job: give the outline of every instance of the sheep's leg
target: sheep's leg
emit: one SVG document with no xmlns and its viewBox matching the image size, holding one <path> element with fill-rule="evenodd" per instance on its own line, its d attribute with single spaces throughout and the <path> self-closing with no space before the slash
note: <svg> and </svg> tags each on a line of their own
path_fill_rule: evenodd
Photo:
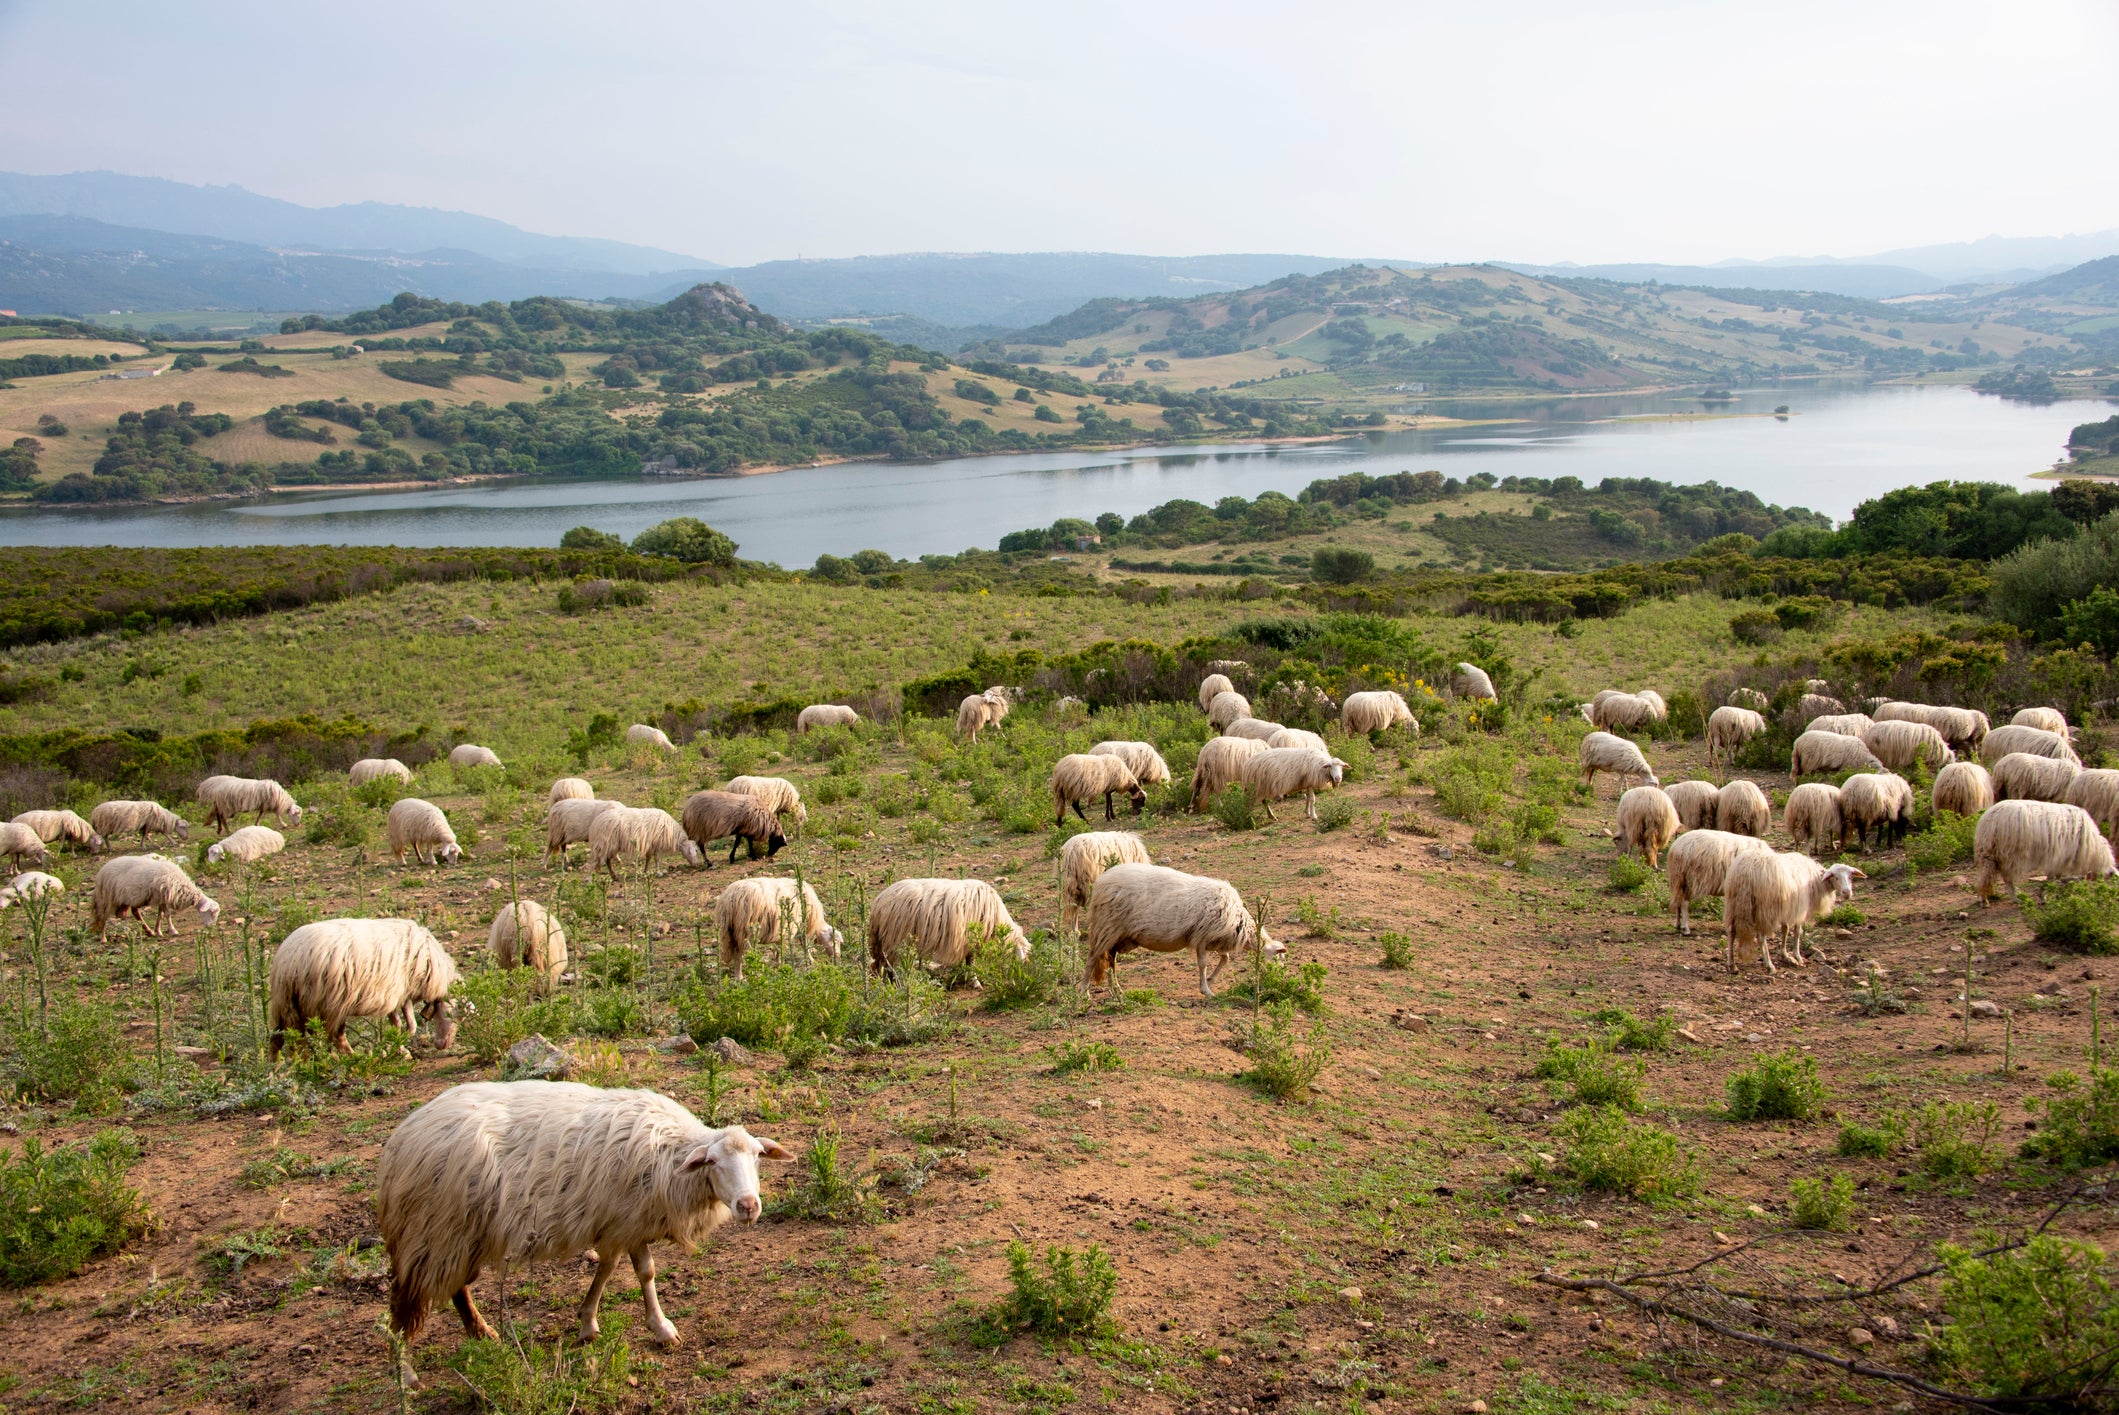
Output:
<svg viewBox="0 0 2119 1415">
<path fill-rule="evenodd" d="M 666 1346 L 678 1344 L 680 1338 L 677 1328 L 665 1315 L 661 1307 L 655 1284 L 656 1278 L 656 1266 L 651 1252 L 645 1245 L 629 1255 L 640 1286 L 649 1330 L 660 1343 Z"/>
<path fill-rule="evenodd" d="M 1315 791 L 1309 791 L 1305 793 L 1306 811 L 1306 817 L 1313 820 L 1317 818 L 1316 801 Z"/>
<path fill-rule="evenodd" d="M 1760 959 L 1770 974 L 1777 972 L 1777 968 L 1771 957 L 1771 947 L 1772 939 L 1769 933 L 1762 931 L 1759 936 Z"/>
<path fill-rule="evenodd" d="M 1677 932 L 1682 936 L 1689 936 L 1690 932 L 1689 919 L 1688 900 L 1681 895 L 1676 899 L 1677 921 Z"/>
<path fill-rule="evenodd" d="M 598 1268 L 579 1310 L 578 1336 L 583 1342 L 591 1341 L 601 1334 L 598 1311 L 603 1291 L 621 1255 L 615 1250 L 610 1254 L 598 1257 Z"/>
<path fill-rule="evenodd" d="M 462 1323 L 468 1339 L 497 1339 L 499 1334 L 478 1311 L 468 1285 L 458 1290 L 451 1299 Z"/>
<path fill-rule="evenodd" d="M 1081 802 L 1077 800 L 1070 803 L 1077 817 L 1087 824 L 1087 818 L 1081 807 Z M 1063 821 L 1064 817 L 1064 809 L 1060 814 L 1060 820 Z"/>
<path fill-rule="evenodd" d="M 1108 791 L 1104 793 L 1103 801 L 1106 821 L 1111 822 L 1116 820 L 1112 799 L 1113 792 Z"/>
<path fill-rule="evenodd" d="M 728 863 L 732 866 L 736 861 L 736 854 L 742 842 L 741 837 L 737 837 L 732 840 Z"/>
<path fill-rule="evenodd" d="M 1215 953 L 1215 959 L 1213 968 L 1207 975 L 1207 982 L 1211 983 L 1218 978 L 1231 957 L 1227 952 Z"/>
<path fill-rule="evenodd" d="M 344 1022 L 343 1021 L 331 1028 L 330 1037 L 334 1050 L 341 1054 L 350 1055 L 353 1050 L 345 1030 Z"/>
<path fill-rule="evenodd" d="M 1203 950 L 1195 950 L 1199 991 L 1203 998 L 1210 998 L 1214 995 L 1211 985 L 1211 980 L 1207 970 L 1206 955 Z"/>
<path fill-rule="evenodd" d="M 1272 804 L 1270 800 L 1262 800 L 1260 803 L 1264 810 L 1268 818 L 1269 822 L 1276 822 L 1277 818 L 1274 814 L 1271 808 Z"/>
</svg>

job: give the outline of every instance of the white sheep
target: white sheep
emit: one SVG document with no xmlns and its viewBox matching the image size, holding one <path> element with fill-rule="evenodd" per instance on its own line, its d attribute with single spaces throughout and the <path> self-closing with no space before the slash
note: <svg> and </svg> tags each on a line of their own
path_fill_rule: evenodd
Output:
<svg viewBox="0 0 2119 1415">
<path fill-rule="evenodd" d="M 797 716 L 796 731 L 805 734 L 814 729 L 827 726 L 848 725 L 860 720 L 858 715 L 852 707 L 836 704 L 814 704 L 803 708 Z"/>
<path fill-rule="evenodd" d="M 1728 865 L 1740 854 L 1750 850 L 1771 850 L 1767 842 L 1756 837 L 1709 829 L 1696 829 L 1683 834 L 1669 846 L 1665 867 L 1679 934 L 1690 935 L 1689 903 L 1723 895 Z"/>
<path fill-rule="evenodd" d="M 1194 954 L 1201 996 L 1213 997 L 1212 985 L 1231 957 L 1251 950 L 1255 943 L 1269 958 L 1284 955 L 1285 949 L 1258 925 L 1232 883 L 1146 863 L 1123 863 L 1106 870 L 1096 882 L 1089 902 L 1086 955 L 1091 986 L 1106 984 L 1115 954 L 1134 949 L 1168 953 L 1189 949 Z M 1211 974 L 1206 966 L 1209 954 L 1216 959 Z"/>
<path fill-rule="evenodd" d="M 2066 715 L 2057 708 L 2046 706 L 2035 706 L 2021 709 L 2012 716 L 2010 725 L 2032 727 L 2055 733 L 2064 737 L 2071 735 Z"/>
<path fill-rule="evenodd" d="M 732 778 L 724 789 L 729 792 L 751 797 L 782 819 L 791 816 L 798 827 L 807 823 L 807 811 L 796 785 L 785 778 L 747 775 Z"/>
<path fill-rule="evenodd" d="M 1659 723 L 1667 721 L 1668 715 L 1668 705 L 1659 693 L 1651 689 L 1641 689 L 1635 695 L 1648 704 L 1652 714 L 1652 720 Z"/>
<path fill-rule="evenodd" d="M 1081 808 L 1082 802 L 1102 797 L 1106 821 L 1115 819 L 1112 796 L 1123 791 L 1132 801 L 1135 815 L 1141 814 L 1145 804 L 1145 791 L 1122 759 L 1112 755 L 1068 754 L 1056 763 L 1049 784 L 1055 811 L 1055 824 L 1063 823 L 1066 810 L 1071 806 L 1080 819 L 1087 819 Z"/>
<path fill-rule="evenodd" d="M 557 803 L 563 800 L 580 800 L 595 799 L 594 786 L 584 778 L 570 776 L 555 779 L 548 793 L 548 805 Z"/>
<path fill-rule="evenodd" d="M 1267 750 L 1267 743 L 1245 738 L 1216 737 L 1203 744 L 1196 759 L 1191 791 L 1191 811 L 1197 812 L 1229 786 L 1242 781 L 1244 765 L 1251 758 Z"/>
<path fill-rule="evenodd" d="M 2068 788 L 2081 773 L 2081 769 L 2072 762 L 2018 752 L 2002 756 L 1990 769 L 1995 800 L 2017 799 L 2051 801 L 2065 801 Z"/>
<path fill-rule="evenodd" d="M 1491 678 L 1483 669 L 1469 662 L 1461 662 L 1456 665 L 1452 687 L 1457 696 L 1477 700 L 1496 701 L 1497 697 Z"/>
<path fill-rule="evenodd" d="M 1791 753 L 1790 774 L 1795 777 L 1852 770 L 1883 770 L 1883 765 L 1860 738 L 1826 732 L 1806 731 L 1796 738 Z"/>
<path fill-rule="evenodd" d="M 1120 758 L 1142 786 L 1168 783 L 1171 778 L 1170 768 L 1152 743 L 1128 740 L 1106 740 L 1089 747 L 1089 755 L 1108 755 Z"/>
<path fill-rule="evenodd" d="M 1273 802 L 1300 793 L 1304 796 L 1307 818 L 1316 819 L 1315 793 L 1320 790 L 1334 789 L 1343 782 L 1346 763 L 1323 752 L 1305 748 L 1269 748 L 1243 763 L 1243 779 L 1251 788 L 1255 799 L 1264 809 L 1269 821 L 1276 819 L 1271 808 Z"/>
<path fill-rule="evenodd" d="M 1284 727 L 1265 740 L 1266 746 L 1270 748 L 1302 748 L 1329 753 L 1330 749 L 1325 739 L 1318 734 L 1304 729 Z M 1413 724 L 1416 731 L 1418 724 Z"/>
<path fill-rule="evenodd" d="M 573 844 L 587 842 L 593 822 L 604 813 L 621 805 L 620 801 L 604 798 L 569 798 L 552 803 L 547 812 L 547 857 L 558 855 L 564 864 L 566 849 Z"/>
<path fill-rule="evenodd" d="M 1609 772 L 1626 779 L 1640 778 L 1650 785 L 1660 785 L 1659 780 L 1640 749 L 1631 741 L 1603 731 L 1594 731 L 1584 736 L 1579 747 L 1579 761 L 1586 783 L 1593 788 L 1595 774 L 1599 771 Z"/>
<path fill-rule="evenodd" d="M 353 763 L 348 772 L 349 786 L 358 787 L 371 781 L 387 779 L 407 783 L 412 782 L 414 774 L 406 764 L 396 758 L 364 758 Z"/>
<path fill-rule="evenodd" d="M 101 939 L 110 920 L 130 916 L 146 927 L 145 911 L 152 908 L 158 915 L 150 934 L 176 933 L 175 923 L 169 917 L 172 911 L 189 908 L 197 911 L 204 927 L 212 928 L 222 907 L 186 876 L 178 863 L 160 855 L 121 856 L 106 862 L 96 873 L 92 903 L 91 934 Z"/>
<path fill-rule="evenodd" d="M 1702 780 L 1677 781 L 1663 791 L 1675 810 L 1681 829 L 1692 830 L 1713 827 L 1720 790 L 1712 783 Z"/>
<path fill-rule="evenodd" d="M 1629 789 L 1619 798 L 1615 822 L 1615 843 L 1622 854 L 1640 854 L 1651 869 L 1659 868 L 1659 853 L 1677 836 L 1680 826 L 1676 811 L 1667 795 L 1657 786 L 1642 786 Z"/>
<path fill-rule="evenodd" d="M 1863 871 L 1843 863 L 1824 868 L 1803 854 L 1760 850 L 1740 853 L 1728 866 L 1724 889 L 1728 969 L 1737 972 L 1739 946 L 1754 941 L 1769 972 L 1776 971 L 1769 949 L 1769 940 L 1780 939 L 1784 959 L 1803 967 L 1802 940 L 1806 928 L 1829 911 L 1835 900 L 1852 899 L 1852 880 L 1866 878 Z"/>
<path fill-rule="evenodd" d="M 1341 704 L 1341 725 L 1349 735 L 1378 733 L 1415 720 L 1403 695 L 1389 689 L 1350 693 Z M 1490 687 L 1488 692 L 1477 696 L 1492 697 Z"/>
<path fill-rule="evenodd" d="M 2097 822 L 2080 806 L 2056 802 L 2012 800 L 1998 802 L 1980 817 L 1974 833 L 1974 863 L 1978 871 L 1977 888 L 1982 901 L 1991 901 L 1996 882 L 2005 882 L 2013 891 L 2037 876 L 2049 881 L 2076 878 L 2101 878 L 2119 873 L 2111 845 L 2099 831 Z"/>
<path fill-rule="evenodd" d="M 1784 809 L 1783 828 L 1798 848 L 1817 854 L 1822 845 L 1829 843 L 1835 854 L 1844 848 L 1846 828 L 1841 793 L 1838 787 L 1825 783 L 1803 783 L 1791 790 Z"/>
<path fill-rule="evenodd" d="M 1059 891 L 1062 905 L 1061 932 L 1071 932 L 1089 901 L 1095 883 L 1108 868 L 1121 863 L 1154 863 L 1142 838 L 1131 831 L 1083 832 L 1071 837 L 1062 845 L 1058 865 Z"/>
<path fill-rule="evenodd" d="M 1250 703 L 1243 695 L 1232 690 L 1226 690 L 1216 695 L 1207 708 L 1210 725 L 1218 732 L 1225 732 L 1229 724 L 1252 715 Z"/>
<path fill-rule="evenodd" d="M 1003 720 L 1008 713 L 1009 704 L 1006 698 L 996 698 L 988 692 L 968 696 L 961 700 L 956 718 L 956 729 L 959 736 L 975 743 L 980 731 Z"/>
<path fill-rule="evenodd" d="M 1589 720 L 1596 729 L 1608 732 L 1646 727 L 1658 721 L 1656 704 L 1643 695 L 1614 691 L 1601 692 L 1591 704 Z"/>
<path fill-rule="evenodd" d="M 402 864 L 408 849 L 416 862 L 423 864 L 453 863 L 461 858 L 462 851 L 444 813 L 432 803 L 419 798 L 405 797 L 393 804 L 386 815 L 386 844 L 398 864 Z"/>
<path fill-rule="evenodd" d="M 7 856 L 19 861 L 30 860 L 40 865 L 48 863 L 49 857 L 45 844 L 36 831 L 27 826 L 10 822 L 0 825 L 0 856 Z"/>
<path fill-rule="evenodd" d="M 1812 678 L 1805 681 L 1805 691 L 1811 693 L 1823 693 L 1829 686 L 1828 680 L 1820 678 Z"/>
<path fill-rule="evenodd" d="M 381 1017 L 409 1033 L 415 1031 L 419 1013 L 432 1024 L 436 1046 L 445 1051 L 453 1042 L 456 1025 L 450 1013 L 449 993 L 459 977 L 455 963 L 441 943 L 418 922 L 402 919 L 335 918 L 308 923 L 291 932 L 274 953 L 270 970 L 270 1054 L 277 1060 L 288 1032 L 303 1035 L 311 1018 L 322 1021 L 330 1044 L 341 1053 L 351 1051 L 345 1036 L 346 1021 L 355 1017 Z"/>
<path fill-rule="evenodd" d="M 1800 719 L 1806 723 L 1819 716 L 1843 714 L 1847 712 L 1846 705 L 1839 700 L 1813 690 L 1805 693 L 1797 703 L 1797 712 Z"/>
<path fill-rule="evenodd" d="M 615 881 L 617 862 L 637 859 L 645 869 L 659 854 L 678 854 L 695 866 L 704 864 L 700 846 L 688 838 L 677 820 L 661 809 L 615 806 L 592 819 L 588 836 L 590 872 L 604 871 Z"/>
<path fill-rule="evenodd" d="M 912 878 L 896 881 L 877 894 L 870 908 L 868 931 L 872 963 L 879 969 L 893 967 L 908 949 L 927 966 L 944 972 L 959 968 L 971 958 L 975 946 L 974 931 L 1011 945 L 1020 961 L 1028 959 L 1031 945 L 993 886 L 979 879 Z"/>
<path fill-rule="evenodd" d="M 1955 761 L 1955 753 L 1938 729 L 1924 723 L 1901 721 L 1888 721 L 1873 724 L 1860 735 L 1864 743 L 1883 765 L 1894 770 L 1909 770 L 1924 761 L 1933 770 Z"/>
<path fill-rule="evenodd" d="M 676 746 L 662 729 L 644 723 L 636 723 L 628 726 L 625 735 L 626 742 L 630 745 L 646 745 L 666 751 L 676 751 Z"/>
<path fill-rule="evenodd" d="M 1727 705 L 1763 713 L 1770 707 L 1770 700 L 1765 693 L 1755 688 L 1739 686 L 1731 690 L 1726 700 Z"/>
<path fill-rule="evenodd" d="M 2065 802 L 2079 807 L 2091 816 L 2110 837 L 2119 826 L 2119 770 L 2105 769 L 2084 770 L 2070 782 L 2063 798 Z"/>
<path fill-rule="evenodd" d="M 458 770 L 486 767 L 500 768 L 504 765 L 498 755 L 484 746 L 465 743 L 453 747 L 447 757 L 449 765 Z"/>
<path fill-rule="evenodd" d="M 274 813 L 283 828 L 301 821 L 303 810 L 276 780 L 214 775 L 203 779 L 195 791 L 195 799 L 209 807 L 209 824 L 225 832 L 241 814 L 252 814 L 255 822 L 261 823 L 264 813 Z"/>
<path fill-rule="evenodd" d="M 526 967 L 543 977 L 547 986 L 558 981 L 565 970 L 568 957 L 566 934 L 554 916 L 537 901 L 519 899 L 499 909 L 489 927 L 488 947 L 497 965 L 503 968 Z"/>
<path fill-rule="evenodd" d="M 827 949 L 834 960 L 842 956 L 843 935 L 827 921 L 821 901 L 811 885 L 801 882 L 798 896 L 796 879 L 755 876 L 733 882 L 716 900 L 716 927 L 721 967 L 729 977 L 741 980 L 744 959 L 751 948 L 781 943 L 782 913 L 786 910 L 809 947 Z"/>
<path fill-rule="evenodd" d="M 1203 713 L 1210 710 L 1213 699 L 1221 693 L 1234 691 L 1234 684 L 1228 676 L 1222 673 L 1217 672 L 1208 674 L 1201 682 L 1198 691 L 1198 702 Z"/>
<path fill-rule="evenodd" d="M 1935 777 L 1931 794 L 1932 808 L 1937 815 L 1947 812 L 1964 817 L 1976 817 L 1996 801 L 1994 783 L 1987 769 L 1975 761 L 1960 760 L 1945 767 Z"/>
<path fill-rule="evenodd" d="M 1897 846 L 1911 826 L 1915 798 L 1911 785 L 1893 772 L 1850 774 L 1841 785 L 1841 807 L 1844 829 L 1866 846 L 1871 829 L 1875 831 L 1880 845 Z"/>
<path fill-rule="evenodd" d="M 1805 731 L 1829 733 L 1861 739 L 1876 724 L 1868 715 L 1859 713 L 1821 715 L 1806 722 Z"/>
<path fill-rule="evenodd" d="M 2070 762 L 2079 767 L 2080 759 L 2066 735 L 2028 726 L 2006 725 L 1989 732 L 1980 745 L 1981 760 L 1991 768 L 2003 757 L 2016 752 Z"/>
<path fill-rule="evenodd" d="M 1720 756 L 1732 760 L 1738 748 L 1753 738 L 1767 731 L 1768 725 L 1761 713 L 1744 707 L 1724 706 L 1715 709 L 1708 720 L 1707 749 L 1710 764 Z"/>
<path fill-rule="evenodd" d="M 1978 747 L 1991 729 L 1987 714 L 1971 709 L 1886 700 L 1875 705 L 1873 716 L 1877 722 L 1898 720 L 1921 722 L 1938 730 L 1955 751 Z"/>
<path fill-rule="evenodd" d="M 1772 817 L 1770 802 L 1762 789 L 1750 780 L 1739 778 L 1727 783 L 1717 794 L 1714 828 L 1724 832 L 1762 838 L 1770 828 Z"/>
<path fill-rule="evenodd" d="M 69 844 L 85 846 L 93 853 L 101 853 L 105 848 L 105 839 L 89 822 L 70 809 L 25 811 L 14 818 L 13 823 L 32 829 L 46 845 L 62 841 Z"/>
<path fill-rule="evenodd" d="M 1243 738 L 1269 742 L 1273 736 L 1284 729 L 1282 724 L 1273 721 L 1248 717 L 1243 717 L 1230 722 L 1223 728 L 1222 735 L 1230 737 Z"/>
<path fill-rule="evenodd" d="M 28 900 L 38 899 L 65 893 L 64 883 L 55 876 L 39 871 L 25 871 L 15 875 L 5 887 L 0 887 L 0 911 Z"/>
<path fill-rule="evenodd" d="M 144 845 L 149 834 L 161 834 L 176 840 L 188 839 L 189 825 L 182 817 L 153 801 L 137 800 L 114 800 L 101 803 L 92 810 L 90 818 L 91 827 L 108 841 L 137 830 Z"/>
<path fill-rule="evenodd" d="M 285 837 L 279 832 L 263 825 L 252 825 L 239 828 L 207 848 L 206 859 L 210 864 L 231 858 L 242 863 L 251 863 L 285 849 Z"/>
<path fill-rule="evenodd" d="M 641 1287 L 648 1332 L 666 1346 L 679 1336 L 659 1304 L 651 1245 L 665 1240 L 695 1247 L 734 1214 L 754 1223 L 762 1212 L 757 1160 L 791 1158 L 786 1148 L 737 1126 L 709 1130 L 678 1102 L 646 1090 L 602 1089 L 576 1083 L 533 1080 L 458 1084 L 412 1112 L 387 1139 L 376 1166 L 377 1218 L 391 1266 L 390 1322 L 407 1344 L 420 1334 L 430 1309 L 453 1302 L 468 1338 L 499 1336 L 478 1311 L 469 1289 L 486 1267 L 513 1269 L 594 1251 L 599 1265 L 578 1314 L 579 1337 L 587 1343 L 600 1332 L 597 1307 L 618 1259 L 629 1258 Z"/>
</svg>

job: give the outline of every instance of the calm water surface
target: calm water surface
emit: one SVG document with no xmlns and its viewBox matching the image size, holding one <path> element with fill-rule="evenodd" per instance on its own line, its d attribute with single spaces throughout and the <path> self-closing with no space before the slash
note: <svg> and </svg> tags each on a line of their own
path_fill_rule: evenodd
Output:
<svg viewBox="0 0 2119 1415">
<path fill-rule="evenodd" d="M 1314 479 L 1358 471 L 1379 474 L 1434 468 L 1454 476 L 1642 476 L 1680 483 L 1709 481 L 1752 491 L 1769 503 L 1806 506 L 1844 519 L 1858 502 L 1898 486 L 1944 479 L 2024 480 L 2056 461 L 2071 426 L 2107 415 L 2103 403 L 2016 404 L 1958 388 L 1793 386 L 1744 390 L 1730 409 L 1755 415 L 1787 403 L 1795 414 L 1670 422 L 1654 414 L 1700 410 L 1697 398 L 1651 395 L 1512 406 L 1430 404 L 1432 411 L 1520 421 L 1291 446 L 1249 444 L 1094 453 L 1072 452 L 966 458 L 928 464 L 851 463 L 733 479 L 526 479 L 429 490 L 285 495 L 263 501 L 89 511 L 0 513 L 0 543 L 155 545 L 326 543 L 416 546 L 555 545 L 565 529 L 586 524 L 627 537 L 672 515 L 697 515 L 736 538 L 745 557 L 794 565 L 871 546 L 901 557 L 993 546 L 1006 531 L 1109 510 L 1130 516 L 1180 496 L 1205 502 L 1272 489 L 1293 494 Z"/>
</svg>

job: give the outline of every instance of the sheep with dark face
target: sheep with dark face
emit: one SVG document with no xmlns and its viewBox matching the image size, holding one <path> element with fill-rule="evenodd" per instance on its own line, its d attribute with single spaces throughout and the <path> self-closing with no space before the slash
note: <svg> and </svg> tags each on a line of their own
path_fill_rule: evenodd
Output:
<svg viewBox="0 0 2119 1415">
<path fill-rule="evenodd" d="M 738 849 L 748 847 L 750 859 L 758 859 L 761 849 L 768 860 L 787 844 L 774 811 L 755 796 L 725 791 L 700 791 L 687 798 L 682 813 L 683 831 L 702 853 L 720 838 L 731 838 L 729 863 L 734 864 Z"/>
<path fill-rule="evenodd" d="M 1851 774 L 1841 785 L 1841 806 L 1845 829 L 1865 846 L 1873 830 L 1879 845 L 1894 847 L 1901 843 L 1911 824 L 1914 805 L 1914 794 L 1909 783 L 1895 774 L 1885 772 Z"/>
<path fill-rule="evenodd" d="M 1087 819 L 1081 808 L 1082 802 L 1102 797 L 1106 821 L 1115 820 L 1112 797 L 1122 792 L 1132 800 L 1134 813 L 1137 817 L 1145 807 L 1146 793 L 1124 761 L 1116 756 L 1093 754 L 1069 754 L 1056 763 L 1049 785 L 1055 807 L 1055 824 L 1061 823 L 1069 806 L 1083 821 Z"/>
</svg>

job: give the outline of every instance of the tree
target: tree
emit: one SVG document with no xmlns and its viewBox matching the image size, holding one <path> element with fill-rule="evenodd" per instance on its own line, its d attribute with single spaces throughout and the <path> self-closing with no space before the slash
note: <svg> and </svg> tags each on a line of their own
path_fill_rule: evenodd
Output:
<svg viewBox="0 0 2119 1415">
<path fill-rule="evenodd" d="M 1367 552 L 1344 548 L 1320 547 L 1312 555 L 1311 571 L 1314 579 L 1326 584 L 1352 584 L 1369 577 L 1375 570 L 1374 556 Z"/>
<path fill-rule="evenodd" d="M 1113 512 L 1104 512 L 1097 517 L 1095 523 L 1098 534 L 1107 537 L 1114 536 L 1125 529 L 1125 518 Z"/>
<path fill-rule="evenodd" d="M 625 549 L 625 543 L 619 536 L 586 526 L 577 526 L 564 534 L 560 543 L 562 549 L 598 552 L 617 552 Z"/>
<path fill-rule="evenodd" d="M 641 532 L 630 545 L 634 553 L 670 558 L 686 563 L 733 564 L 738 546 L 730 538 L 694 517 L 679 517 L 659 523 Z"/>
</svg>

